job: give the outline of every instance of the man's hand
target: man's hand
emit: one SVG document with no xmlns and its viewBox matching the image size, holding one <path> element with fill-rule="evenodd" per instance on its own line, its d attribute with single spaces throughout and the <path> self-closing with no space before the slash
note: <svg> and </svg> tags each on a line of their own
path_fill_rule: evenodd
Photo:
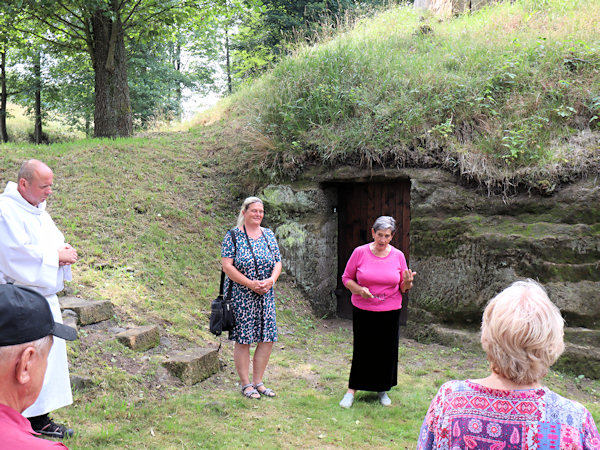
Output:
<svg viewBox="0 0 600 450">
<path fill-rule="evenodd" d="M 73 264 L 77 261 L 78 257 L 77 252 L 70 244 L 67 243 L 62 246 L 58 248 L 59 260 L 59 266 L 61 266 Z"/>
</svg>

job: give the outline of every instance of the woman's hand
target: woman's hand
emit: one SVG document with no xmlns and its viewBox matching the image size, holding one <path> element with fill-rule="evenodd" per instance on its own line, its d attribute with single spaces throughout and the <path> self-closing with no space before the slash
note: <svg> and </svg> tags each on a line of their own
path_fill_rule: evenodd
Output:
<svg viewBox="0 0 600 450">
<path fill-rule="evenodd" d="M 417 273 L 409 269 L 408 269 L 403 272 L 403 280 L 401 286 L 401 291 L 402 293 L 406 292 L 412 288 L 413 287 L 413 283 L 414 277 Z"/>
<path fill-rule="evenodd" d="M 374 298 L 374 295 L 370 292 L 368 288 L 363 286 L 359 286 L 358 292 L 355 292 L 360 295 L 365 299 Z"/>
<path fill-rule="evenodd" d="M 351 280 L 347 280 L 345 285 L 350 291 L 353 294 L 359 295 L 366 299 L 373 298 L 374 296 L 369 290 L 368 288 L 360 285 L 355 281 L 350 279 Z"/>
<path fill-rule="evenodd" d="M 247 287 L 256 293 L 262 295 L 266 294 L 274 285 L 274 279 L 271 277 L 264 280 L 248 280 L 250 281 Z"/>
</svg>

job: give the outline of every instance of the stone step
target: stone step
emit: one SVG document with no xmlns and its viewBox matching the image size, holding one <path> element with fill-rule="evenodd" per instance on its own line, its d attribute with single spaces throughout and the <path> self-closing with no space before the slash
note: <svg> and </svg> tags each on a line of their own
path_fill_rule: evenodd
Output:
<svg viewBox="0 0 600 450">
<path fill-rule="evenodd" d="M 177 377 L 183 382 L 188 385 L 192 385 L 202 381 L 219 371 L 220 365 L 217 349 L 196 347 L 171 355 L 167 355 L 163 365 L 171 374 Z"/>
<path fill-rule="evenodd" d="M 577 375 L 583 375 L 590 378 L 600 379 L 600 330 L 594 330 L 583 328 L 575 328 L 565 327 L 565 351 L 554 365 L 553 369 Z M 422 336 L 407 336 L 426 342 L 434 342 L 451 347 L 455 347 L 465 350 L 478 351 L 483 353 L 480 342 L 480 331 L 457 328 L 433 324 L 427 327 L 427 332 L 422 332 L 425 327 L 422 323 L 419 328 Z"/>
<path fill-rule="evenodd" d="M 155 325 L 149 325 L 147 326 L 134 327 L 121 332 L 116 335 L 116 338 L 122 343 L 133 350 L 138 351 L 144 351 L 157 346 L 160 341 L 159 328 Z"/>
<path fill-rule="evenodd" d="M 589 345 L 579 345 L 567 342 L 565 344 L 565 351 L 552 368 L 563 371 L 576 375 L 583 375 L 589 378 L 600 379 L 600 349 Z"/>
<path fill-rule="evenodd" d="M 570 342 L 577 345 L 585 345 L 600 348 L 600 330 L 594 330 L 586 328 L 576 327 L 567 327 L 564 329 L 565 335 L 565 341 Z"/>
<path fill-rule="evenodd" d="M 62 311 L 62 316 L 63 324 L 64 324 L 73 328 L 77 331 L 79 331 L 79 327 L 77 323 L 77 313 L 74 311 L 70 309 L 66 309 Z"/>
<path fill-rule="evenodd" d="M 63 311 L 67 309 L 73 310 L 77 314 L 78 320 L 78 324 L 81 326 L 92 324 L 111 319 L 114 314 L 113 304 L 109 300 L 93 301 L 85 300 L 80 298 L 69 296 L 59 298 L 61 309 Z"/>
</svg>

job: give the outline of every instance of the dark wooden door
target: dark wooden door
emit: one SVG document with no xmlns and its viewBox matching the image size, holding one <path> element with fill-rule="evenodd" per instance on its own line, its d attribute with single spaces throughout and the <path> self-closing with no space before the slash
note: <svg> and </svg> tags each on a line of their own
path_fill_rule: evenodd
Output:
<svg viewBox="0 0 600 450">
<path fill-rule="evenodd" d="M 409 258 L 410 196 L 410 180 L 400 180 L 391 182 L 351 183 L 340 184 L 338 194 L 338 279 L 336 292 L 337 300 L 337 316 L 345 318 L 352 318 L 352 307 L 350 299 L 350 292 L 343 286 L 341 278 L 347 262 L 353 251 L 356 247 L 372 241 L 371 228 L 376 218 L 383 215 L 392 216 L 396 221 L 396 232 L 391 244 L 403 252 L 408 262 Z M 403 305 L 403 311 L 401 315 L 401 322 L 406 322 L 406 309 Z M 407 299 L 403 299 L 404 306 Z"/>
</svg>

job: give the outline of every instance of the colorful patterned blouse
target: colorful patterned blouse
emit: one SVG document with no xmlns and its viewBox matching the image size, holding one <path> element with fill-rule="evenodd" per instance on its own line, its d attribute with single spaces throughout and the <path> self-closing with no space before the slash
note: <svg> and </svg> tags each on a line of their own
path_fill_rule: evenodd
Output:
<svg viewBox="0 0 600 450">
<path fill-rule="evenodd" d="M 500 450 L 549 449 L 600 449 L 600 436 L 590 412 L 583 406 L 577 402 L 569 400 L 546 388 L 508 391 L 491 389 L 467 380 L 461 381 L 456 380 L 444 383 L 433 400 L 421 428 L 417 449 L 445 449 L 449 450 L 478 449 Z"/>
</svg>

